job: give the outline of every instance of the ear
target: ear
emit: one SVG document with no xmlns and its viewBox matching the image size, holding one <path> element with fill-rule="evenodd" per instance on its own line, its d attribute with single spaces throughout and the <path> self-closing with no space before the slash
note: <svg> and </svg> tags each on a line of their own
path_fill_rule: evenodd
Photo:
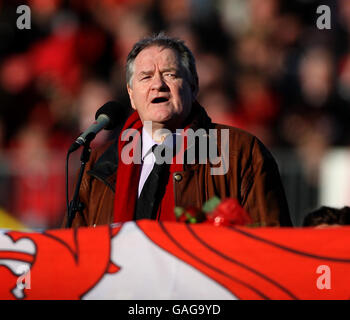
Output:
<svg viewBox="0 0 350 320">
<path fill-rule="evenodd" d="M 133 93 L 132 95 L 133 91 L 132 89 L 127 83 L 127 89 L 131 105 L 131 106 L 135 111 L 136 109 L 133 99 Z"/>
</svg>

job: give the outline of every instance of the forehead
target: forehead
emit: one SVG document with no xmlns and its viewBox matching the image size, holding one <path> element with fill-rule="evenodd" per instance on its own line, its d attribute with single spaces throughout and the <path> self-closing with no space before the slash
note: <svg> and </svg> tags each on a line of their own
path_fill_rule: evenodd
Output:
<svg viewBox="0 0 350 320">
<path fill-rule="evenodd" d="M 156 66 L 163 68 L 168 68 L 170 67 L 175 68 L 179 68 L 180 64 L 179 54 L 173 49 L 162 47 L 156 46 L 152 46 L 144 49 L 139 53 L 135 59 L 134 64 L 135 70 L 141 71 L 144 69 L 154 68 Z"/>
</svg>

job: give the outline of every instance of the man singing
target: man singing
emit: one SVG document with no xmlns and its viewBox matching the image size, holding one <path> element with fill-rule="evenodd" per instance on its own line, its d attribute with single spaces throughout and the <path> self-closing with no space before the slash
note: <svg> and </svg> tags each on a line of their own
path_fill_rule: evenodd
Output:
<svg viewBox="0 0 350 320">
<path fill-rule="evenodd" d="M 128 56 L 126 66 L 127 88 L 132 107 L 135 111 L 126 122 L 118 139 L 93 152 L 85 172 L 80 190 L 80 200 L 84 205 L 83 213 L 78 213 L 73 221 L 73 227 L 89 226 L 142 219 L 149 219 L 175 221 L 174 206 L 201 208 L 204 203 L 215 195 L 221 198 L 235 198 L 249 214 L 255 223 L 265 226 L 292 226 L 287 203 L 276 163 L 271 154 L 257 138 L 239 129 L 212 123 L 205 111 L 196 100 L 198 89 L 198 79 L 193 53 L 181 41 L 162 34 L 143 39 L 135 44 Z M 209 146 L 214 141 L 221 162 L 214 161 L 207 149 L 201 147 L 206 138 Z M 159 164 L 156 150 L 161 145 L 165 151 L 171 150 L 171 157 L 164 164 Z M 127 150 L 131 150 L 131 159 L 137 159 L 137 148 L 126 149 L 131 143 L 140 145 L 139 161 L 130 161 L 124 157 L 130 154 Z M 194 133 L 198 139 L 178 139 L 182 132 Z M 125 132 L 140 133 L 130 137 Z"/>
</svg>

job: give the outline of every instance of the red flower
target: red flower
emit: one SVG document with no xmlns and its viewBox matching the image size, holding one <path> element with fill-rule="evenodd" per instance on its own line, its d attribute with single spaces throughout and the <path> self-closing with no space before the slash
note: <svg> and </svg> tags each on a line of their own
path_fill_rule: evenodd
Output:
<svg viewBox="0 0 350 320">
<path fill-rule="evenodd" d="M 201 210 L 197 208 L 193 207 L 187 207 L 185 211 L 189 220 L 193 219 L 193 218 L 195 219 L 195 223 L 199 223 L 204 221 L 206 220 L 206 216 L 204 212 Z"/>
<path fill-rule="evenodd" d="M 202 222 L 206 220 L 206 216 L 204 212 L 203 213 L 200 209 L 193 207 L 188 207 L 185 209 L 178 207 L 175 210 L 176 215 L 176 219 L 178 222 L 193 223 L 197 223 Z"/>
<path fill-rule="evenodd" d="M 208 222 L 216 226 L 222 226 L 243 225 L 252 224 L 253 222 L 252 218 L 249 215 L 240 205 L 237 199 L 227 198 L 218 205 L 213 212 L 208 215 Z"/>
<path fill-rule="evenodd" d="M 213 197 L 204 204 L 202 210 L 194 207 L 181 208 L 183 207 L 175 207 L 174 212 L 175 210 L 176 220 L 177 222 L 194 223 L 198 223 L 203 222 L 211 224 L 215 226 L 223 226 L 242 225 L 246 226 L 248 225 L 253 226 L 253 220 L 249 215 L 240 205 L 237 199 L 227 198 L 222 201 L 217 197 Z"/>
</svg>

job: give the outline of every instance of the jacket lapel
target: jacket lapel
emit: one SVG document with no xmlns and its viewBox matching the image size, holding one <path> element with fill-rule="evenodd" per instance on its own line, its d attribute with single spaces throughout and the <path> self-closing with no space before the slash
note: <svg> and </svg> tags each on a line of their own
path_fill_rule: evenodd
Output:
<svg viewBox="0 0 350 320">
<path fill-rule="evenodd" d="M 90 175 L 106 184 L 113 192 L 115 192 L 116 178 L 116 174 L 118 166 L 118 141 L 116 138 L 115 142 L 110 145 L 105 152 L 101 155 L 91 169 L 86 173 Z"/>
</svg>

